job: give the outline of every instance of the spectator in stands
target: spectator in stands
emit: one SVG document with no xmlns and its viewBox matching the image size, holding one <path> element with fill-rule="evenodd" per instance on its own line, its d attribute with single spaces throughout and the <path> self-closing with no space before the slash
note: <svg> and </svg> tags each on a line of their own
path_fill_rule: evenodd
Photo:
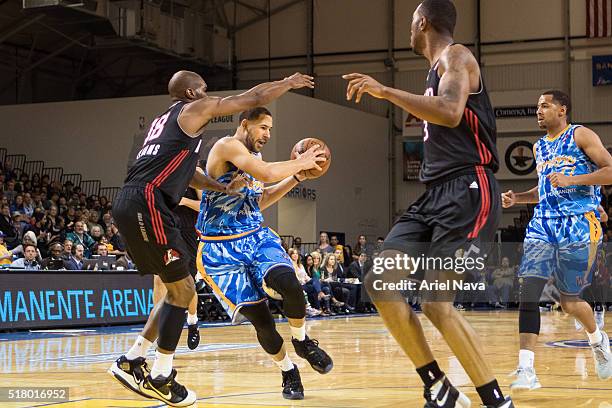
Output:
<svg viewBox="0 0 612 408">
<path fill-rule="evenodd" d="M 76 212 L 75 207 L 69 205 L 66 211 L 63 215 L 64 219 L 65 219 L 68 226 L 75 223 L 77 221 L 76 216 Z"/>
<path fill-rule="evenodd" d="M 46 174 L 42 176 L 41 181 L 41 186 L 49 186 L 50 182 L 50 178 L 48 174 L 47 176 Z"/>
<path fill-rule="evenodd" d="M 492 276 L 493 287 L 496 297 L 497 302 L 508 305 L 507 304 L 510 300 L 511 292 L 514 286 L 515 274 L 515 269 L 510 266 L 509 257 L 502 257 L 501 266 L 493 271 Z"/>
<path fill-rule="evenodd" d="M 59 242 L 55 242 L 50 245 L 50 256 L 44 259 L 41 264 L 41 269 L 46 270 L 61 270 L 65 269 L 64 260 L 62 257 L 62 246 Z"/>
<path fill-rule="evenodd" d="M 100 225 L 94 224 L 93 223 L 92 228 L 90 231 L 90 234 L 92 238 L 95 242 L 100 242 L 101 238 L 104 236 L 101 228 Z"/>
<path fill-rule="evenodd" d="M 34 223 L 27 226 L 24 231 L 24 239 L 28 232 L 32 232 L 32 233 L 36 238 L 36 243 L 37 247 L 40 251 L 43 257 L 47 255 L 48 244 L 50 241 L 50 235 L 45 228 L 44 222 L 43 218 L 46 216 L 42 213 L 37 213 L 34 217 Z"/>
<path fill-rule="evenodd" d="M 87 258 L 91 257 L 91 256 L 95 242 L 90 235 L 85 232 L 85 224 L 81 221 L 77 221 L 74 225 L 74 232 L 68 233 L 66 238 L 72 241 L 76 244 L 82 244 L 84 252 L 84 256 Z"/>
<path fill-rule="evenodd" d="M 100 209 L 101 207 L 102 211 L 105 211 L 106 208 L 109 203 L 108 198 L 105 196 L 100 196 L 99 199 Z"/>
<path fill-rule="evenodd" d="M 24 229 L 27 227 L 28 223 L 24 218 L 26 217 L 21 213 L 17 211 L 15 211 L 12 215 L 13 225 L 16 231 L 17 231 L 17 236 L 19 240 L 22 237 L 24 233 Z"/>
<path fill-rule="evenodd" d="M 359 235 L 358 241 L 353 250 L 353 259 L 358 261 L 360 253 L 365 252 L 368 258 L 371 259 L 374 251 L 374 247 L 369 243 L 368 243 L 365 235 Z"/>
<path fill-rule="evenodd" d="M 34 173 L 32 176 L 31 180 L 33 187 L 37 185 L 40 185 L 41 181 L 41 179 L 39 173 Z"/>
<path fill-rule="evenodd" d="M 29 192 L 25 192 L 23 196 L 23 204 L 24 212 L 28 217 L 32 217 L 34 213 L 35 208 L 31 194 Z"/>
<path fill-rule="evenodd" d="M 337 235 L 331 235 L 330 238 L 329 242 L 331 247 L 335 250 L 338 245 L 339 245 L 339 241 Z"/>
<path fill-rule="evenodd" d="M 4 174 L 6 178 L 7 181 L 16 179 L 16 174 L 13 169 L 13 163 L 9 160 L 5 160 L 4 167 Z"/>
<path fill-rule="evenodd" d="M 111 214 L 109 212 L 105 212 L 102 217 L 101 226 L 103 229 L 103 231 L 107 231 L 107 230 L 111 225 L 113 221 L 112 218 Z"/>
<path fill-rule="evenodd" d="M 373 256 L 374 257 L 378 256 L 379 253 L 382 252 L 383 249 L 384 237 L 378 237 L 377 240 L 377 242 L 374 249 Z"/>
<path fill-rule="evenodd" d="M 116 226 L 111 223 L 110 232 L 108 230 L 106 235 L 108 239 L 110 244 L 113 246 L 113 250 L 121 252 L 121 256 L 126 254 L 126 246 L 120 233 Z"/>
<path fill-rule="evenodd" d="M 325 231 L 320 233 L 319 244 L 317 250 L 322 254 L 324 255 L 329 253 L 333 253 L 334 249 L 330 244 L 328 235 Z"/>
<path fill-rule="evenodd" d="M 339 266 L 344 270 L 344 263 L 345 265 L 343 246 L 341 245 L 336 245 L 334 248 L 334 254 L 337 260 Z"/>
<path fill-rule="evenodd" d="M 12 263 L 12 258 L 13 256 L 12 251 L 8 250 L 8 249 L 5 244 L 4 239 L 4 234 L 1 230 L 0 233 L 0 268 L 2 268 L 6 267 Z"/>
<path fill-rule="evenodd" d="M 349 267 L 348 273 L 348 277 L 353 278 L 359 279 L 360 282 L 362 282 L 365 275 L 370 269 L 372 267 L 372 263 L 368 261 L 368 257 L 365 252 L 361 252 L 359 256 L 355 262 L 354 260 Z"/>
<path fill-rule="evenodd" d="M 25 210 L 23 200 L 23 195 L 19 194 L 17 194 L 10 209 L 11 209 L 11 213 L 20 212 L 18 213 L 25 214 Z"/>
<path fill-rule="evenodd" d="M 304 252 L 302 248 L 302 241 L 301 237 L 298 236 L 293 239 L 292 248 L 296 249 L 302 258 L 304 256 Z"/>
<path fill-rule="evenodd" d="M 338 263 L 333 253 L 328 253 L 325 257 L 321 269 L 321 280 L 322 286 L 326 283 L 331 287 L 332 303 L 335 306 L 339 306 L 339 303 L 344 303 L 344 311 L 353 312 L 355 307 L 356 300 L 350 290 L 343 285 L 339 280 L 338 276 L 340 272 Z M 334 298 L 340 298 L 340 302 L 336 301 L 334 304 Z"/>
<path fill-rule="evenodd" d="M 95 245 L 96 251 L 96 255 L 105 256 L 109 256 L 108 247 L 105 243 L 102 242 L 100 242 Z"/>
<path fill-rule="evenodd" d="M 313 258 L 311 254 L 307 254 L 304 258 L 303 263 L 304 266 L 307 274 L 311 277 L 313 277 L 314 269 L 314 262 Z"/>
<path fill-rule="evenodd" d="M 15 181 L 9 179 L 5 184 L 6 190 L 5 188 L 4 195 L 7 199 L 9 203 L 13 202 L 18 193 L 15 189 Z"/>
<path fill-rule="evenodd" d="M 71 258 L 72 252 L 72 247 L 74 246 L 73 242 L 66 238 L 63 242 L 63 249 L 62 256 L 61 254 L 63 260 L 67 261 Z"/>
<path fill-rule="evenodd" d="M 14 225 L 13 220 L 10 214 L 10 210 L 8 205 L 4 204 L 0 207 L 0 231 L 2 231 L 4 235 L 8 248 L 12 248 L 18 244 L 18 234 L 17 230 Z"/>
<path fill-rule="evenodd" d="M 291 248 L 287 251 L 291 260 L 298 280 L 302 286 L 303 290 L 307 294 L 308 303 L 306 309 L 307 316 L 316 316 L 321 314 L 321 307 L 317 295 L 317 291 L 312 283 L 312 279 L 306 272 L 303 265 L 299 262 L 300 256 L 299 252 L 295 248 Z"/>
<path fill-rule="evenodd" d="M 43 204 L 44 208 L 48 210 L 51 206 L 57 206 L 59 201 L 60 196 L 57 192 L 53 192 L 53 193 L 47 195 L 48 198 L 45 200 L 43 200 Z"/>
<path fill-rule="evenodd" d="M 65 261 L 65 268 L 68 270 L 83 270 L 84 250 L 84 246 L 80 243 L 73 244 L 72 253 L 68 261 Z"/>
<path fill-rule="evenodd" d="M 36 258 L 37 254 L 37 250 L 35 246 L 31 244 L 25 244 L 23 248 L 24 258 L 20 258 L 11 263 L 10 268 L 23 268 L 26 270 L 40 270 L 40 265 Z"/>
</svg>

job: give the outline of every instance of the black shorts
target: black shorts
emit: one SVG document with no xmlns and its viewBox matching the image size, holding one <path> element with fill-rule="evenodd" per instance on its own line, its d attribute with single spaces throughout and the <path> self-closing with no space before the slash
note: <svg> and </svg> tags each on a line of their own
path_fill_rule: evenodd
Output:
<svg viewBox="0 0 612 408">
<path fill-rule="evenodd" d="M 187 263 L 190 275 L 195 278 L 197 271 L 196 258 L 199 242 L 196 230 L 193 228 L 189 229 L 191 230 L 181 229 L 181 234 L 186 245 L 188 249 L 187 256 Z"/>
<path fill-rule="evenodd" d="M 113 218 L 128 247 L 128 251 L 141 274 L 157 274 L 163 282 L 169 283 L 178 281 L 190 275 L 188 267 L 190 250 L 180 232 L 177 216 L 167 207 L 163 194 L 155 188 L 148 189 L 143 185 L 127 185 L 118 193 L 113 204 Z"/>
<path fill-rule="evenodd" d="M 427 190 L 418 198 L 396 222 L 385 239 L 383 249 L 394 249 L 415 257 L 421 256 L 432 257 L 457 257 L 460 250 L 485 257 L 491 246 L 501 217 L 501 199 L 497 182 L 492 172 L 488 169 L 478 168 L 478 170 L 463 171 L 427 186 Z"/>
</svg>

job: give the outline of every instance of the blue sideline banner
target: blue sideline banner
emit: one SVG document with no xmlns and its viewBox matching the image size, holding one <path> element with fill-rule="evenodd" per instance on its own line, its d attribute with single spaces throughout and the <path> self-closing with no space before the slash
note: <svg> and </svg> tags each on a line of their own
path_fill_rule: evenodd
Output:
<svg viewBox="0 0 612 408">
<path fill-rule="evenodd" d="M 0 330 L 68 327 L 105 324 L 119 324 L 145 322 L 153 305 L 153 276 L 141 276 L 135 271 L 30 271 L 2 270 L 0 281 Z"/>
<path fill-rule="evenodd" d="M 603 56 L 592 56 L 592 78 L 593 86 L 597 86 L 612 85 L 612 55 L 605 55 Z"/>
</svg>

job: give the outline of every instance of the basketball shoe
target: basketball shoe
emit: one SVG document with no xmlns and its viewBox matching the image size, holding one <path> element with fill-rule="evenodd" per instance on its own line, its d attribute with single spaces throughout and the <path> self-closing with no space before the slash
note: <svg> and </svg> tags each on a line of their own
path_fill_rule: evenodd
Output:
<svg viewBox="0 0 612 408">
<path fill-rule="evenodd" d="M 444 375 L 429 388 L 425 386 L 424 393 L 424 397 L 426 401 L 424 408 L 471 408 L 471 402 L 468 397 L 454 387 Z"/>
<path fill-rule="evenodd" d="M 598 376 L 600 379 L 604 380 L 612 377 L 612 356 L 610 348 L 610 341 L 608 335 L 602 331 L 602 342 L 592 345 L 591 346 L 595 361 L 595 365 Z"/>
<path fill-rule="evenodd" d="M 301 382 L 301 378 L 297 367 L 294 363 L 293 369 L 288 371 L 282 371 L 282 385 L 283 389 L 282 394 L 285 399 L 294 400 L 300 400 L 304 399 L 304 391 L 303 386 Z"/>
<path fill-rule="evenodd" d="M 144 357 L 140 357 L 133 360 L 128 360 L 123 354 L 115 361 L 107 371 L 111 375 L 126 388 L 144 397 L 151 398 L 140 391 L 139 386 L 147 375 L 150 373 Z"/>
<path fill-rule="evenodd" d="M 190 325 L 188 323 L 188 334 L 187 341 L 188 347 L 191 351 L 197 348 L 200 342 L 200 335 L 199 330 L 197 322 L 196 324 Z"/>
<path fill-rule="evenodd" d="M 189 406 L 195 403 L 197 398 L 195 392 L 186 388 L 175 380 L 177 373 L 176 369 L 172 369 L 171 373 L 167 378 L 160 375 L 153 379 L 150 374 L 146 376 L 144 380 L 140 384 L 139 388 L 142 393 L 150 398 L 156 399 L 168 405 L 176 407 L 182 407 Z"/>
<path fill-rule="evenodd" d="M 296 354 L 300 357 L 308 361 L 313 369 L 321 374 L 327 374 L 333 367 L 333 362 L 331 358 L 324 350 L 320 348 L 316 339 L 310 339 L 307 335 L 304 341 L 299 341 L 293 338 L 292 341 Z"/>
<path fill-rule="evenodd" d="M 542 387 L 535 373 L 534 368 L 530 367 L 525 368 L 519 367 L 512 374 L 517 376 L 516 380 L 511 383 L 510 388 L 511 392 L 519 391 L 532 390 L 537 389 Z"/>
</svg>

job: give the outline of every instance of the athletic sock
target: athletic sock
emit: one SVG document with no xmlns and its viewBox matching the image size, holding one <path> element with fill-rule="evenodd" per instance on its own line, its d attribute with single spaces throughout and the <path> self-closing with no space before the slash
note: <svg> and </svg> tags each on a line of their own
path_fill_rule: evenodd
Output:
<svg viewBox="0 0 612 408">
<path fill-rule="evenodd" d="M 130 349 L 125 355 L 128 360 L 133 360 L 139 357 L 145 357 L 149 349 L 152 344 L 153 343 L 140 335 L 139 335 L 137 339 L 133 345 Z"/>
</svg>

